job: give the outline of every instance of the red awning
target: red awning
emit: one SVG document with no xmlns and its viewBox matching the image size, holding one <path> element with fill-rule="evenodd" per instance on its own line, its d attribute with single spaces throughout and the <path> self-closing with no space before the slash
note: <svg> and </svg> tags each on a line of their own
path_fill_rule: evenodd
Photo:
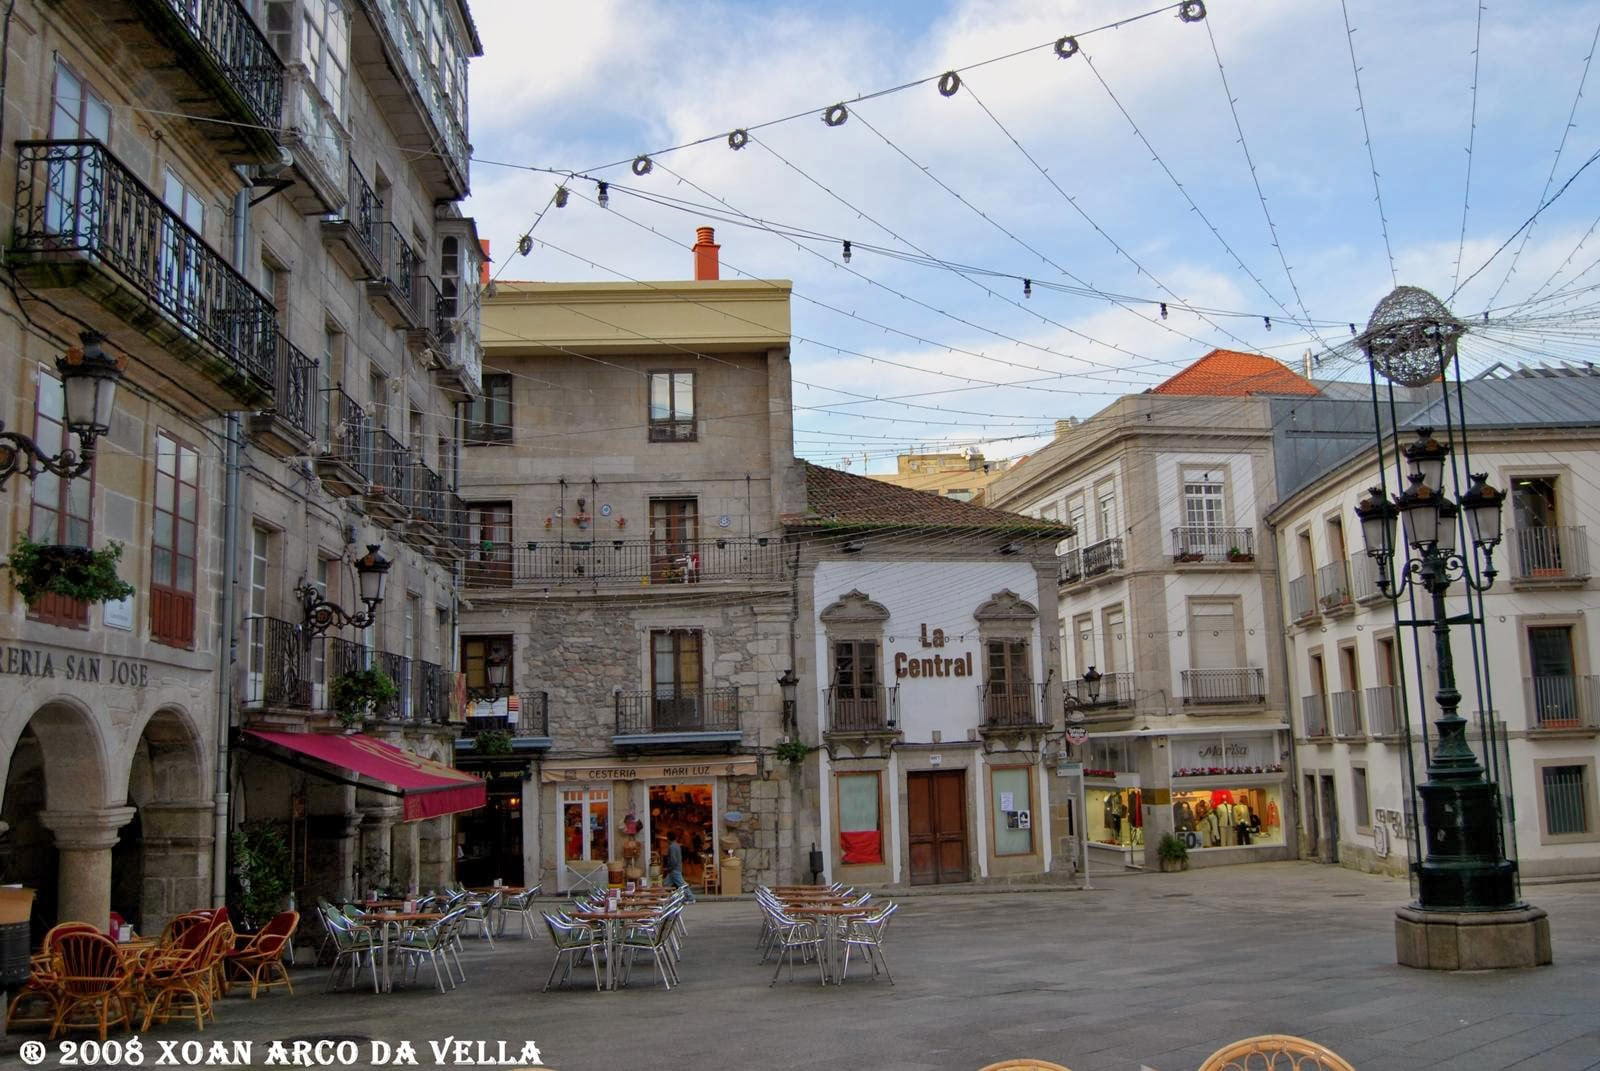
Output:
<svg viewBox="0 0 1600 1071">
<path fill-rule="evenodd" d="M 472 774 L 363 735 L 337 735 L 246 730 L 250 736 L 394 787 L 404 802 L 404 820 L 411 821 L 476 809 L 486 805 L 486 784 Z"/>
</svg>

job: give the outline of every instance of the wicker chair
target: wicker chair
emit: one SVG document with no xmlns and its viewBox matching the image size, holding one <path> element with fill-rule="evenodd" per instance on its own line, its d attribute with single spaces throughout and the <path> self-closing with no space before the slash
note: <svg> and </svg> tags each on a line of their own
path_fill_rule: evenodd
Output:
<svg viewBox="0 0 1600 1071">
<path fill-rule="evenodd" d="M 979 1071 L 1071 1071 L 1062 1065 L 1038 1059 L 1026 1058 L 1021 1058 L 992 1063 Z"/>
<path fill-rule="evenodd" d="M 197 1029 L 203 1030 L 206 1017 L 214 1018 L 213 1003 L 220 990 L 218 980 L 225 953 L 234 945 L 234 934 L 231 926 L 224 921 L 219 925 L 211 927 L 209 937 L 194 948 L 175 948 L 151 961 L 145 971 L 144 979 L 148 994 L 148 1002 L 141 1032 L 148 1031 L 152 1022 L 169 1022 L 182 1004 L 186 1006 L 185 1016 L 192 1010 Z"/>
<path fill-rule="evenodd" d="M 247 978 L 250 982 L 250 997 L 255 1000 L 259 990 L 285 985 L 292 996 L 293 987 L 284 964 L 284 956 L 298 927 L 300 917 L 297 911 L 287 911 L 279 914 L 243 945 L 226 951 L 224 957 L 224 972 L 230 972 L 242 981 Z"/>
<path fill-rule="evenodd" d="M 1273 1034 L 1252 1037 L 1231 1043 L 1211 1055 L 1201 1066 L 1199 1071 L 1354 1071 L 1352 1065 L 1327 1048 L 1307 1039 L 1290 1035 Z"/>
<path fill-rule="evenodd" d="M 49 1026 L 54 1023 L 60 994 L 59 979 L 59 966 L 55 952 L 55 942 L 62 934 L 74 932 L 99 932 L 93 924 L 79 922 L 59 923 L 47 932 L 39 951 L 30 958 L 30 977 L 12 999 L 7 1010 L 6 1029 L 21 1025 L 38 1025 Z M 18 1016 L 19 1011 L 30 1005 L 39 1005 L 34 1014 Z"/>
<path fill-rule="evenodd" d="M 133 1029 L 130 1008 L 132 970 L 120 955 L 117 944 L 95 930 L 62 933 L 54 942 L 58 993 L 50 1035 L 52 1040 L 71 1027 L 91 1024 L 72 1020 L 74 1013 L 87 1009 L 93 1010 L 100 1040 L 105 1041 L 110 1021 L 120 1021 L 129 1029 Z M 114 1005 L 118 1014 L 111 1014 Z"/>
</svg>

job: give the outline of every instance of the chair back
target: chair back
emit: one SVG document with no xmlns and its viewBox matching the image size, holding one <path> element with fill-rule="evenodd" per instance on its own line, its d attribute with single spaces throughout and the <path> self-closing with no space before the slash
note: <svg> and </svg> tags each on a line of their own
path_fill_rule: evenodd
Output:
<svg viewBox="0 0 1600 1071">
<path fill-rule="evenodd" d="M 1071 1071 L 1062 1065 L 1039 1059 L 1027 1058 L 1020 1058 L 1003 1061 L 985 1066 L 979 1071 Z"/>
<path fill-rule="evenodd" d="M 1242 1039 L 1221 1048 L 1202 1064 L 1198 1071 L 1251 1071 L 1259 1067 L 1284 1068 L 1288 1071 L 1354 1071 L 1352 1065 L 1328 1049 L 1313 1041 L 1293 1035 L 1269 1034 Z"/>
<path fill-rule="evenodd" d="M 56 939 L 55 950 L 61 966 L 59 984 L 64 992 L 71 996 L 88 996 L 116 989 L 129 979 L 131 968 L 122 960 L 115 942 L 92 928 L 88 931 L 76 931 L 63 934 Z"/>
<path fill-rule="evenodd" d="M 82 922 L 62 922 L 51 928 L 45 935 L 42 947 L 45 952 L 53 952 L 56 940 L 61 936 L 68 933 L 83 932 L 97 933 L 101 932 L 93 924 Z"/>
<path fill-rule="evenodd" d="M 168 922 L 162 933 L 159 943 L 185 949 L 193 948 L 201 942 L 209 928 L 210 920 L 210 912 L 196 911 L 177 916 Z"/>
<path fill-rule="evenodd" d="M 256 954 L 268 956 L 280 955 L 291 939 L 298 927 L 300 916 L 298 912 L 293 910 L 283 912 L 275 916 L 257 933 L 251 943 L 251 951 Z"/>
</svg>

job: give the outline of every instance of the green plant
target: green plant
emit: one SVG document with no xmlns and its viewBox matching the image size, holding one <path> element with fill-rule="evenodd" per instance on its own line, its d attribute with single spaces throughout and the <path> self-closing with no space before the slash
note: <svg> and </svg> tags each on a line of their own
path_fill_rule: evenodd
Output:
<svg viewBox="0 0 1600 1071">
<path fill-rule="evenodd" d="M 786 762 L 797 765 L 805 761 L 811 749 L 798 739 L 786 739 L 779 742 L 775 747 L 776 758 Z"/>
<path fill-rule="evenodd" d="M 133 594 L 135 588 L 120 579 L 116 569 L 124 548 L 114 540 L 100 551 L 84 547 L 43 544 L 24 538 L 17 541 L 3 566 L 11 571 L 14 585 L 28 606 L 33 607 L 45 594 L 56 594 L 70 598 L 94 602 L 118 600 Z"/>
<path fill-rule="evenodd" d="M 333 708 L 341 723 L 348 727 L 356 726 L 374 709 L 391 703 L 398 697 L 399 691 L 394 681 L 380 668 L 370 667 L 342 674 L 333 681 L 331 695 Z"/>
<path fill-rule="evenodd" d="M 511 736 L 507 731 L 496 729 L 486 729 L 478 733 L 474 738 L 474 753 L 481 756 L 511 755 L 513 749 Z"/>
<path fill-rule="evenodd" d="M 263 925 L 279 912 L 291 890 L 289 848 L 280 824 L 268 819 L 243 824 L 233 835 L 233 855 L 237 913 L 244 928 L 253 930 Z"/>
<path fill-rule="evenodd" d="M 1164 833 L 1157 844 L 1157 853 L 1160 860 L 1167 863 L 1176 863 L 1188 861 L 1188 848 L 1184 840 L 1172 833 Z"/>
</svg>

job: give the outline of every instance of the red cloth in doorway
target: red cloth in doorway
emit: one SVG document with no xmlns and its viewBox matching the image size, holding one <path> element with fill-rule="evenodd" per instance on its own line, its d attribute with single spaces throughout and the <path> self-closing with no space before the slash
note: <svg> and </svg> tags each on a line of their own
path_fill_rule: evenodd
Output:
<svg viewBox="0 0 1600 1071">
<path fill-rule="evenodd" d="M 856 864 L 879 863 L 883 862 L 881 850 L 881 834 L 877 831 L 860 831 L 856 832 L 840 832 L 840 839 L 842 855 L 841 862 L 845 864 Z"/>
<path fill-rule="evenodd" d="M 1139 790 L 1134 790 L 1129 793 L 1128 802 L 1128 812 L 1131 825 L 1135 828 L 1142 828 L 1142 796 Z"/>
<path fill-rule="evenodd" d="M 1211 804 L 1213 808 L 1225 803 L 1230 804 L 1235 802 L 1234 797 L 1231 791 L 1226 789 L 1218 789 L 1211 792 Z"/>
</svg>

